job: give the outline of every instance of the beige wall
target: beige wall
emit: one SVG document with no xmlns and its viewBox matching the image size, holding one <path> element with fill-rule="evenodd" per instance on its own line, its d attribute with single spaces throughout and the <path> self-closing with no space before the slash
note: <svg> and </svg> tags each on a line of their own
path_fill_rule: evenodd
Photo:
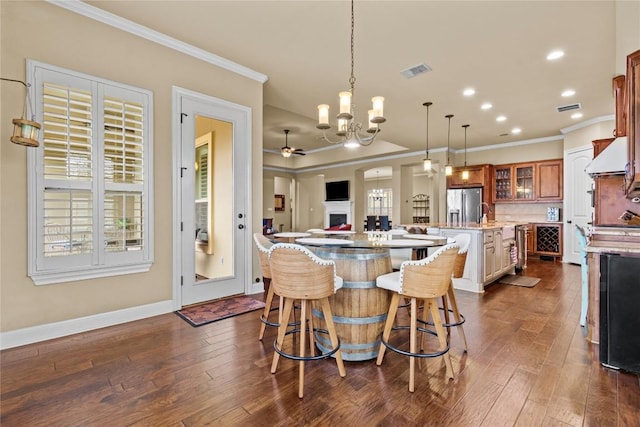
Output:
<svg viewBox="0 0 640 427">
<path fill-rule="evenodd" d="M 191 57 L 44 2 L 3 2 L 1 6 L 1 75 L 6 78 L 25 79 L 26 59 L 31 59 L 151 90 L 154 96 L 154 164 L 155 262 L 148 273 L 42 286 L 35 286 L 27 275 L 27 193 L 26 148 L 8 142 L 12 129 L 7 125 L 13 117 L 20 115 L 25 93 L 18 84 L 2 84 L 0 146 L 0 189 L 1 195 L 0 218 L 1 231 L 0 256 L 0 331 L 7 331 L 119 310 L 172 299 L 172 205 L 172 110 L 172 84 L 181 87 L 250 107 L 252 111 L 252 140 L 253 200 L 262 200 L 262 84 L 211 65 Z M 254 231 L 260 229 L 261 206 L 255 203 L 252 209 Z M 254 259 L 253 277 L 259 276 L 259 263 Z"/>
<path fill-rule="evenodd" d="M 613 137 L 613 132 L 615 128 L 615 120 L 607 120 L 569 132 L 565 136 L 564 150 L 566 151 L 586 146 L 591 146 L 593 140 Z"/>
</svg>

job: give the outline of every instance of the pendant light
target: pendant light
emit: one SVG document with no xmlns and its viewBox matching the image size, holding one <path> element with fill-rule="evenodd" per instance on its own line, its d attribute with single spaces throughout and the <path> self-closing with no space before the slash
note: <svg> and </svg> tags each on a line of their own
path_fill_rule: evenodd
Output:
<svg viewBox="0 0 640 427">
<path fill-rule="evenodd" d="M 448 120 L 448 127 L 447 148 L 447 163 L 445 167 L 445 175 L 447 176 L 451 176 L 453 171 L 453 167 L 450 162 L 450 128 L 451 118 L 455 116 L 451 114 L 445 116 Z"/>
<path fill-rule="evenodd" d="M 464 137 L 464 168 L 462 172 L 462 180 L 466 182 L 469 178 L 469 172 L 467 168 L 467 129 L 470 125 L 466 124 L 461 126 L 463 127 L 465 132 Z"/>
<path fill-rule="evenodd" d="M 31 85 L 20 80 L 4 78 L 0 78 L 3 81 L 13 82 L 23 84 L 26 90 L 26 97 L 22 117 L 20 118 L 14 118 L 12 121 L 14 128 L 13 136 L 10 137 L 10 141 L 16 144 L 28 147 L 38 147 L 39 145 L 38 137 L 41 126 L 38 122 L 35 122 L 31 106 L 29 89 Z M 31 120 L 24 117 L 29 117 L 29 113 L 32 113 Z"/>
<path fill-rule="evenodd" d="M 430 171 L 432 168 L 432 162 L 429 156 L 429 108 L 432 104 L 432 102 L 424 102 L 423 106 L 427 107 L 426 133 L 426 141 L 425 158 L 423 162 L 423 171 Z"/>
</svg>

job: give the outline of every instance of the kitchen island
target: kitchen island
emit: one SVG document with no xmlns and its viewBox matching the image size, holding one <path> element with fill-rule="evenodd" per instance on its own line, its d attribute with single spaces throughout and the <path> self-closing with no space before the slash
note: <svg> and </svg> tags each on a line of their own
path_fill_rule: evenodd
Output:
<svg viewBox="0 0 640 427">
<path fill-rule="evenodd" d="M 408 229 L 415 227 L 429 230 L 429 234 L 436 234 L 453 238 L 458 234 L 464 233 L 469 234 L 471 238 L 464 272 L 461 278 L 453 279 L 454 288 L 480 293 L 484 292 L 484 287 L 508 274 L 515 274 L 516 259 L 514 255 L 515 247 L 515 227 L 527 223 L 513 222 L 489 222 L 481 224 L 472 223 L 453 226 L 449 224 L 412 224 L 402 225 Z"/>
</svg>

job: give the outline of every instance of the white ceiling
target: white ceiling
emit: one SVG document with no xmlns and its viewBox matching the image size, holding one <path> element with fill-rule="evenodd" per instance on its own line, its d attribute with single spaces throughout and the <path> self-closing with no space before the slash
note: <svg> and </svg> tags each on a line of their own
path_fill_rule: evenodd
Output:
<svg viewBox="0 0 640 427">
<path fill-rule="evenodd" d="M 356 120 L 365 122 L 371 96 L 384 95 L 387 122 L 383 124 L 375 155 L 421 150 L 425 150 L 426 116 L 425 101 L 431 101 L 429 131 L 430 148 L 447 147 L 447 114 L 454 114 L 451 124 L 451 148 L 460 149 L 464 144 L 463 124 L 468 124 L 467 145 L 472 147 L 558 136 L 561 129 L 614 113 L 611 79 L 615 74 L 615 1 L 365 1 L 355 2 L 355 88 Z M 92 1 L 88 3 L 267 75 L 264 91 L 264 147 L 277 150 L 284 145 L 284 128 L 291 129 L 288 145 L 308 150 L 305 162 L 313 164 L 314 150 L 326 147 L 315 127 L 318 103 L 331 105 L 332 125 L 338 106 L 338 92 L 347 89 L 350 70 L 350 3 L 343 1 L 268 1 Z M 426 64 L 434 70 L 407 80 L 399 72 L 420 63 Z M 572 103 L 581 103 L 583 116 L 578 120 L 569 117 L 576 111 L 558 113 L 555 107 Z M 556 48 L 566 52 L 562 59 L 552 62 L 546 60 L 546 55 Z M 477 94 L 468 98 L 461 95 L 466 86 L 475 88 Z M 576 90 L 576 96 L 564 99 L 560 93 L 566 89 Z M 493 108 L 487 111 L 479 109 L 482 102 L 492 102 Z M 522 134 L 511 135 L 512 127 L 521 127 Z M 508 118 L 499 124 L 495 119 L 501 113 Z"/>
</svg>

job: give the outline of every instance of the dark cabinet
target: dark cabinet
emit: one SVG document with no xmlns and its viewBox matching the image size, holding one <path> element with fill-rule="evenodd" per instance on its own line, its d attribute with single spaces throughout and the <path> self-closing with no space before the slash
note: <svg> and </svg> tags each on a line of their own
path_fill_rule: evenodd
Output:
<svg viewBox="0 0 640 427">
<path fill-rule="evenodd" d="M 637 308 L 640 303 L 640 286 L 638 286 L 638 276 L 640 276 L 640 258 L 615 254 L 601 254 L 600 259 L 600 360 L 603 365 L 640 374 L 640 322 L 640 318 L 637 314 Z"/>
</svg>

